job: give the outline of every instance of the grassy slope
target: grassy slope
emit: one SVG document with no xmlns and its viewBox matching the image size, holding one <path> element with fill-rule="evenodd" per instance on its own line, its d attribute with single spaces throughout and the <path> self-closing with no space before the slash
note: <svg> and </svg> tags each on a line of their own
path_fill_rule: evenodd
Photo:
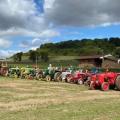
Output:
<svg viewBox="0 0 120 120">
<path fill-rule="evenodd" d="M 58 67 L 63 66 L 67 66 L 71 64 L 72 65 L 78 66 L 79 62 L 80 61 L 74 60 L 76 59 L 80 56 L 51 56 L 50 55 L 49 60 L 48 62 L 38 61 L 38 66 L 41 68 L 47 68 L 49 64 L 52 64 L 54 66 L 60 66 Z M 22 63 L 20 62 L 17 63 L 13 62 L 15 63 L 11 63 L 8 65 L 23 67 L 21 66 L 31 65 L 35 65 L 36 63 L 37 62 L 33 63 L 27 58 L 29 57 L 23 56 L 23 57 Z"/>
<path fill-rule="evenodd" d="M 0 119 L 3 120 L 120 120 L 120 106 L 119 108 L 120 102 L 120 92 L 118 91 L 111 91 L 107 92 L 97 91 L 89 91 L 87 87 L 70 84 L 62 83 L 51 82 L 37 81 L 17 80 L 13 80 L 9 78 L 0 78 Z"/>
</svg>

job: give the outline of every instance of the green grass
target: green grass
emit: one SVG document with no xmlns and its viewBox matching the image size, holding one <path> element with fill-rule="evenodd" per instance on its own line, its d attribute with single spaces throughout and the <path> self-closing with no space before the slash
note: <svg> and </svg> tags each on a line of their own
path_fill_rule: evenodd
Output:
<svg viewBox="0 0 120 120">
<path fill-rule="evenodd" d="M 38 66 L 42 69 L 47 68 L 49 64 L 52 64 L 54 66 L 58 66 L 59 67 L 64 66 L 65 67 L 69 65 L 78 66 L 79 62 L 78 60 L 75 60 L 79 58 L 79 56 L 49 56 L 49 60 L 50 61 L 46 62 L 39 60 L 38 62 Z M 23 56 L 22 61 L 23 62 L 12 62 L 13 61 L 12 58 L 10 63 L 9 61 L 8 64 L 9 66 L 16 67 L 16 66 L 23 67 L 28 66 L 26 65 L 32 66 L 36 64 L 36 62 L 34 62 L 34 63 L 29 60 L 28 56 Z"/>
<path fill-rule="evenodd" d="M 120 92 L 118 91 L 113 91 L 111 90 L 107 92 L 103 92 L 98 90 L 90 91 L 87 87 L 78 85 L 72 84 L 53 82 L 38 81 L 34 80 L 33 81 L 27 80 L 16 79 L 8 78 L 2 78 L 1 76 L 0 81 L 0 120 L 120 120 L 120 106 L 119 108 L 120 102 Z"/>
</svg>

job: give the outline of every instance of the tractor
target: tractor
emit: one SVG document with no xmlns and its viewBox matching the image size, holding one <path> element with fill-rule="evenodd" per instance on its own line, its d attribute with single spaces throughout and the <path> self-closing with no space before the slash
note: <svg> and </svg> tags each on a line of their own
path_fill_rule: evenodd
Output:
<svg viewBox="0 0 120 120">
<path fill-rule="evenodd" d="M 0 75 L 3 76 L 7 76 L 8 74 L 8 69 L 9 69 L 6 61 L 4 64 L 3 61 L 0 67 Z"/>
<path fill-rule="evenodd" d="M 3 76 L 7 76 L 8 74 L 8 70 L 9 68 L 5 66 L 2 66 L 0 69 L 0 75 Z"/>
<path fill-rule="evenodd" d="M 37 68 L 35 70 L 35 79 L 37 80 L 41 80 L 43 77 L 43 71 L 41 69 Z"/>
<path fill-rule="evenodd" d="M 20 76 L 20 70 L 17 66 L 16 68 L 9 68 L 8 73 L 8 77 L 17 78 L 21 77 Z"/>
<path fill-rule="evenodd" d="M 44 70 L 43 71 L 43 78 L 45 78 L 47 82 L 48 81 L 53 81 L 51 80 L 56 81 L 57 81 L 57 77 L 61 74 L 61 72 L 60 68 L 56 67 L 53 67 L 50 63 L 48 67 L 48 68 Z"/>
<path fill-rule="evenodd" d="M 55 81 L 58 81 L 67 82 L 67 76 L 70 75 L 75 71 L 76 71 L 77 68 L 76 68 L 72 66 L 71 66 L 67 68 L 63 68 L 56 72 L 54 78 Z"/>
<path fill-rule="evenodd" d="M 81 85 L 82 84 L 86 83 L 87 85 L 88 77 L 90 76 L 89 73 L 85 73 L 78 71 L 77 71 L 72 74 L 68 74 L 67 77 L 67 82 L 69 83 L 73 83 Z"/>
<path fill-rule="evenodd" d="M 102 73 L 96 74 L 91 76 L 90 87 L 91 90 L 98 89 L 100 89 L 104 91 L 108 91 L 110 88 L 113 89 L 118 88 L 116 89 L 120 90 L 120 73 L 110 72 L 104 72 L 106 73 Z"/>
<path fill-rule="evenodd" d="M 46 69 L 47 70 L 43 70 L 43 78 L 45 78 L 47 82 L 48 81 L 53 81 L 51 80 L 56 81 L 57 79 L 56 78 L 58 75 L 59 73 L 60 75 L 60 71 L 56 70 L 52 69 L 54 70 L 50 70 Z M 56 74 L 56 73 L 57 73 L 57 74 Z"/>
<path fill-rule="evenodd" d="M 27 68 L 21 68 L 21 75 L 20 75 L 22 79 L 27 79 L 31 80 L 34 79 L 34 78 L 36 75 L 35 69 L 33 68 L 25 67 Z"/>
</svg>

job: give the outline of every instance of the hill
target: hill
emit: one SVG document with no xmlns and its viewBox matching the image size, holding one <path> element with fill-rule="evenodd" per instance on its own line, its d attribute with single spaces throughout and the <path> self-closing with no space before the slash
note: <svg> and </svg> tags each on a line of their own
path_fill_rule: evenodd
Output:
<svg viewBox="0 0 120 120">
<path fill-rule="evenodd" d="M 11 59 L 17 62 L 23 62 L 27 63 L 31 62 L 35 63 L 35 61 L 43 63 L 42 62 L 48 63 L 47 62 L 49 61 L 51 63 L 55 63 L 57 60 L 57 64 L 61 62 L 65 61 L 64 63 L 70 63 L 70 61 L 74 61 L 75 59 L 76 58 L 80 56 L 97 55 L 113 54 L 112 55 L 119 58 L 120 56 L 120 38 L 104 38 L 102 39 L 88 39 L 76 40 L 72 40 L 64 41 L 56 43 L 48 43 L 40 45 L 41 46 L 34 51 L 32 50 L 28 51 L 30 52 L 24 53 L 18 53 L 14 55 L 10 58 L 13 58 Z M 78 62 L 75 61 L 76 65 Z M 68 61 L 69 59 L 69 62 Z"/>
<path fill-rule="evenodd" d="M 111 53 L 112 54 L 118 55 L 118 53 L 116 53 L 116 48 L 117 50 L 119 46 L 120 48 L 120 38 L 111 38 L 109 39 L 105 38 L 103 39 L 87 39 L 77 40 L 73 40 L 65 41 L 57 43 L 49 43 L 41 45 L 40 48 L 37 49 L 38 52 L 43 51 L 49 52 L 47 53 L 50 55 L 54 55 L 52 56 L 56 55 L 54 56 L 58 55 L 59 56 L 61 55 L 65 55 L 69 56 L 70 55 L 74 56 L 87 55 L 92 55 L 107 54 Z"/>
</svg>

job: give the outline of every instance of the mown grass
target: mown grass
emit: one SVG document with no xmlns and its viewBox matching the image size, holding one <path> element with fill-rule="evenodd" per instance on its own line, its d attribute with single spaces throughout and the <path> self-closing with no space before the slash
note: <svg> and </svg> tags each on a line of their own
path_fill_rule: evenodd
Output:
<svg viewBox="0 0 120 120">
<path fill-rule="evenodd" d="M 61 83 L 55 82 L 35 81 L 17 79 L 7 78 L 2 78 L 1 76 L 0 81 L 0 120 L 120 120 L 120 92 L 118 91 L 113 91 L 111 90 L 107 92 L 99 91 L 100 90 L 91 91 L 86 87 L 73 84 Z"/>
</svg>

